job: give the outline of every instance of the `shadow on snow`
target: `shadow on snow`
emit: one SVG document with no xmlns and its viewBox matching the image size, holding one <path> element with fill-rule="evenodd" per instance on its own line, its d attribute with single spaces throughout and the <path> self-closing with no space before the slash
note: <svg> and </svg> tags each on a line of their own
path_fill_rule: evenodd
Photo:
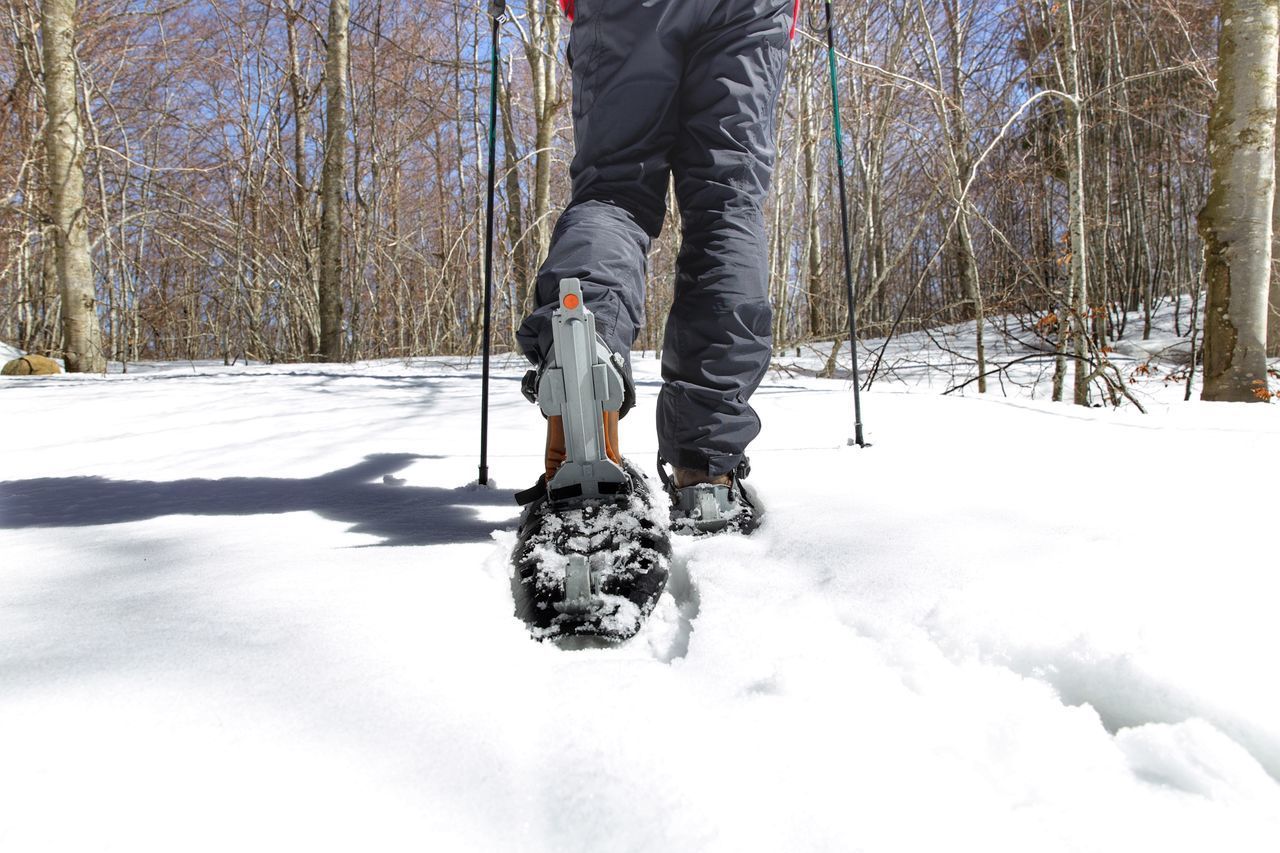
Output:
<svg viewBox="0 0 1280 853">
<path fill-rule="evenodd" d="M 0 482 L 0 529 L 89 526 L 149 520 L 166 515 L 214 515 L 241 516 L 306 511 L 351 525 L 351 531 L 380 537 L 382 545 L 429 545 L 488 541 L 497 524 L 477 518 L 476 506 L 514 506 L 511 490 L 410 486 L 382 480 L 421 458 L 441 458 L 408 454 L 374 454 L 353 466 L 313 478 L 299 479 L 257 477 L 163 481 L 115 480 L 94 476 L 34 479 Z"/>
</svg>

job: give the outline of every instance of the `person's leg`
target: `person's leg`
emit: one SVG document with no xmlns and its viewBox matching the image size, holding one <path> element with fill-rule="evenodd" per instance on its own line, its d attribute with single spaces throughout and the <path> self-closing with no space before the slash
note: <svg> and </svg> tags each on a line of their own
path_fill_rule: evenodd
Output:
<svg viewBox="0 0 1280 853">
<path fill-rule="evenodd" d="M 700 32 L 688 42 L 680 100 L 680 133 L 671 158 L 684 227 L 673 304 L 667 324 L 662 363 L 664 385 L 659 397 L 657 417 L 660 454 L 674 466 L 715 476 L 732 472 L 759 431 L 759 418 L 748 402 L 767 370 L 772 344 L 768 278 L 767 238 L 762 211 L 774 163 L 775 109 L 789 54 L 794 0 L 719 0 Z"/>
<path fill-rule="evenodd" d="M 679 88 L 683 63 L 682 45 L 691 22 L 691 0 L 577 0 L 570 40 L 576 153 L 571 168 L 573 199 L 556 224 L 547 258 L 538 273 L 535 309 L 518 330 L 518 342 L 529 359 L 539 364 L 551 349 L 552 338 L 550 318 L 558 300 L 560 279 L 570 277 L 581 279 L 586 306 L 596 315 L 596 329 L 610 349 L 626 357 L 642 325 L 648 246 L 661 229 L 670 170 L 669 153 L 677 138 Z"/>
</svg>

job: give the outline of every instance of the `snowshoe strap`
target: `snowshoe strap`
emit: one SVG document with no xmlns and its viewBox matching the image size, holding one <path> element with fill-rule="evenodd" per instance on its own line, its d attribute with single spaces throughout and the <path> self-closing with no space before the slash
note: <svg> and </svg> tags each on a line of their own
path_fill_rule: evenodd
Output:
<svg viewBox="0 0 1280 853">
<path fill-rule="evenodd" d="M 667 470 L 667 463 L 659 451 L 656 460 L 656 466 L 659 479 L 665 491 L 669 493 L 674 493 L 674 484 L 672 476 Z"/>
<path fill-rule="evenodd" d="M 567 486 L 548 490 L 548 496 L 554 502 L 569 500 L 583 496 L 583 489 L 581 483 L 577 483 Z"/>
<path fill-rule="evenodd" d="M 554 503 L 578 498 L 583 496 L 583 490 L 581 484 L 575 484 L 560 488 L 548 489 L 545 474 L 542 474 L 534 485 L 524 490 L 515 493 L 514 498 L 518 505 L 526 506 L 542 498 L 547 498 Z M 605 496 L 614 496 L 629 491 L 630 483 L 599 483 L 599 492 Z"/>
<path fill-rule="evenodd" d="M 668 464 L 660 452 L 657 456 L 657 470 L 661 484 L 668 493 L 674 496 L 680 491 L 676 485 L 673 476 L 667 470 Z M 732 479 L 735 484 L 740 480 L 747 478 L 751 472 L 750 458 L 744 456 L 732 472 Z"/>
<path fill-rule="evenodd" d="M 623 381 L 624 399 L 618 411 L 619 419 L 623 419 L 636 404 L 636 387 L 631 372 L 622 356 L 616 352 L 611 352 L 609 361 L 622 377 Z"/>
<path fill-rule="evenodd" d="M 552 502 L 559 502 L 584 497 L 584 490 L 580 482 L 563 487 L 549 489 L 547 493 Z M 628 483 L 603 482 L 596 485 L 599 495 L 608 497 L 618 495 L 628 491 Z"/>
<path fill-rule="evenodd" d="M 537 388 L 540 371 L 537 369 L 530 369 L 524 375 L 521 382 L 521 392 L 528 402 L 537 404 Z"/>
<path fill-rule="evenodd" d="M 545 474 L 542 474 L 533 486 L 524 490 L 515 493 L 514 498 L 518 505 L 525 506 L 534 502 L 542 497 L 547 496 L 546 479 Z"/>
<path fill-rule="evenodd" d="M 636 389 L 633 378 L 621 355 L 617 353 L 610 353 L 608 360 L 621 377 L 623 384 L 623 400 L 618 412 L 619 419 L 624 418 L 636 403 Z M 530 368 L 523 376 L 521 382 L 521 391 L 527 402 L 538 404 L 538 390 L 544 370 L 551 359 L 546 359 L 540 368 Z M 597 337 L 598 349 L 608 351 L 604 342 Z"/>
</svg>

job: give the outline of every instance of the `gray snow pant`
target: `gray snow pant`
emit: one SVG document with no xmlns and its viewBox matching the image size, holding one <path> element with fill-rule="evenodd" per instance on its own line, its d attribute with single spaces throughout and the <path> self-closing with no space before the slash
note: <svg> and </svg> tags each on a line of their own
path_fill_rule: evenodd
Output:
<svg viewBox="0 0 1280 853">
<path fill-rule="evenodd" d="M 683 227 L 673 302 L 666 327 L 657 420 L 660 453 L 672 464 L 717 475 L 733 470 L 760 429 L 759 418 L 747 401 L 766 373 L 772 344 L 766 231 L 762 212 L 774 162 L 775 108 L 790 47 L 794 0 L 578 0 L 570 38 L 576 154 L 571 166 L 572 200 L 558 221 L 536 287 L 537 307 L 517 331 L 521 348 L 537 364 L 552 347 L 551 315 L 557 304 L 560 278 L 581 278 L 585 300 L 608 347 L 627 356 L 643 324 L 647 253 L 662 227 L 669 176 L 673 174 Z"/>
</svg>

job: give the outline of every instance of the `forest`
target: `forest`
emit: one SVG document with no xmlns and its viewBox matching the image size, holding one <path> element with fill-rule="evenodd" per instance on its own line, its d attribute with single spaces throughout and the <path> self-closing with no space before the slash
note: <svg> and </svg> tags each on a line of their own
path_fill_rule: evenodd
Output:
<svg viewBox="0 0 1280 853">
<path fill-rule="evenodd" d="M 74 322 L 64 306 L 78 300 L 91 308 L 92 368 L 150 360 L 337 361 L 480 352 L 491 43 L 488 5 L 394 0 L 225 0 L 160 4 L 142 0 L 5 0 L 5 49 L 0 56 L 0 338 L 27 352 L 64 356 Z M 972 321 L 979 340 L 969 373 L 986 390 L 985 335 L 1003 335 L 1058 357 L 1053 396 L 1083 402 L 1125 380 L 1106 358 L 1114 341 L 1150 336 L 1152 315 L 1165 307 L 1198 358 L 1213 308 L 1202 213 L 1212 197 L 1211 111 L 1245 99 L 1219 97 L 1220 7 L 1210 0 L 890 0 L 834 5 L 834 81 L 839 91 L 856 319 L 869 339 Z M 775 349 L 820 346 L 832 376 L 848 321 L 824 6 L 803 0 L 779 110 L 778 157 L 768 217 Z M 569 26 L 555 1 L 512 3 L 499 29 L 496 242 L 493 261 L 495 350 L 510 350 L 567 189 L 572 137 L 570 78 L 564 55 Z M 680 236 L 674 200 L 650 258 L 647 320 L 636 346 L 659 350 Z M 1270 100 L 1265 154 L 1274 158 L 1275 58 L 1267 85 L 1244 70 L 1238 75 Z M 58 260 L 58 234 L 76 232 L 84 248 L 81 269 Z M 1280 291 L 1270 276 L 1270 355 L 1280 354 Z M 1270 399 L 1262 357 L 1256 352 L 1250 397 Z M 67 169 L 83 174 L 78 203 L 64 211 Z M 1256 6 L 1275 19 L 1275 3 L 1230 1 L 1247 20 Z M 1274 194 L 1274 164 L 1256 179 Z M 67 40 L 64 62 L 50 51 L 56 37 Z"/>
</svg>

